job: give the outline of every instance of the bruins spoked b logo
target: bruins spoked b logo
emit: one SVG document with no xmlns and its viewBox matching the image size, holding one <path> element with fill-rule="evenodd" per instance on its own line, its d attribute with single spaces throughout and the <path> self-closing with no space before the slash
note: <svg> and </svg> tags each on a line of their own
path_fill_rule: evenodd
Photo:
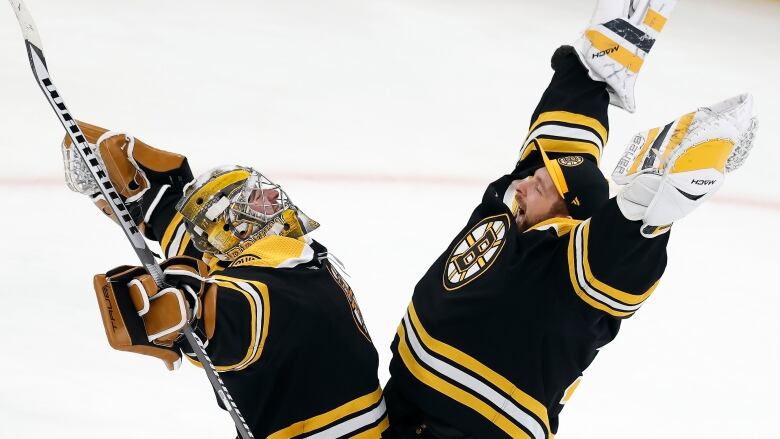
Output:
<svg viewBox="0 0 780 439">
<path fill-rule="evenodd" d="M 505 243 L 506 232 L 509 226 L 510 217 L 506 214 L 487 217 L 474 226 L 456 245 L 447 259 L 443 279 L 443 283 L 446 290 L 453 291 L 467 284 L 477 278 L 489 269 L 502 249 Z"/>
</svg>

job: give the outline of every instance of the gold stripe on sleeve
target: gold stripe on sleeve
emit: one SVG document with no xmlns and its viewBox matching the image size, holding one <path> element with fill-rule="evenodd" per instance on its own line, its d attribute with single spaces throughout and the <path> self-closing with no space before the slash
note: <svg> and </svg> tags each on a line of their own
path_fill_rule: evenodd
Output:
<svg viewBox="0 0 780 439">
<path fill-rule="evenodd" d="M 594 157 L 597 163 L 600 161 L 600 152 L 597 146 L 591 143 L 582 141 L 569 140 L 553 139 L 537 138 L 536 140 L 547 153 L 558 153 L 581 154 L 588 154 Z"/>
<path fill-rule="evenodd" d="M 632 315 L 634 312 L 626 312 L 618 311 L 594 299 L 582 290 L 577 279 L 576 272 L 576 264 L 574 256 L 574 249 L 575 233 L 571 233 L 568 251 L 568 257 L 570 280 L 572 287 L 579 298 L 592 307 L 616 317 L 626 317 Z"/>
<path fill-rule="evenodd" d="M 268 333 L 270 310 L 269 295 L 267 286 L 261 282 L 236 279 L 227 276 L 217 275 L 212 277 L 217 285 L 239 292 L 245 297 L 250 306 L 251 320 L 251 325 L 250 342 L 245 357 L 240 361 L 232 365 L 215 366 L 218 372 L 244 369 L 258 360 L 263 350 Z M 255 346 L 257 322 L 257 305 L 255 300 L 250 293 L 237 286 L 234 282 L 244 282 L 255 286 L 260 293 L 263 307 L 261 332 L 259 342 Z"/>
<path fill-rule="evenodd" d="M 636 295 L 624 292 L 608 285 L 595 278 L 590 269 L 588 258 L 588 245 L 589 221 L 582 224 L 582 239 L 581 254 L 577 255 L 576 241 L 578 232 L 575 230 L 571 232 L 567 255 L 571 285 L 574 291 L 584 302 L 593 307 L 616 317 L 627 317 L 633 314 L 643 302 L 655 289 L 661 280 L 656 281 L 647 291 L 640 295 Z M 581 284 L 577 270 L 581 268 L 585 284 Z M 620 306 L 627 309 L 616 308 L 617 304 L 611 305 L 605 302 L 614 301 L 621 302 Z M 582 265 L 578 266 L 577 258 L 582 261 Z M 593 292 L 585 291 L 592 288 Z M 597 297 L 602 295 L 604 299 Z"/>
<path fill-rule="evenodd" d="M 600 153 L 598 147 L 588 142 L 583 142 L 571 140 L 549 139 L 536 138 L 524 149 L 521 155 L 520 160 L 527 158 L 536 148 L 535 142 L 540 143 L 545 152 L 577 154 L 587 154 L 592 156 L 598 164 L 600 160 Z"/>
<path fill-rule="evenodd" d="M 588 248 L 589 228 L 590 222 L 583 224 L 583 240 L 582 244 L 583 250 L 583 257 L 584 273 L 587 280 L 591 285 L 603 293 L 623 303 L 630 305 L 636 305 L 640 304 L 652 294 L 660 281 L 656 281 L 644 294 L 636 295 L 624 292 L 608 285 L 596 279 L 591 271 L 588 258 Z"/>
<path fill-rule="evenodd" d="M 183 216 L 177 212 L 174 216 L 169 224 L 166 229 L 161 240 L 160 239 L 160 244 L 163 254 L 167 256 L 167 249 L 174 235 L 176 230 L 183 220 Z"/>
<path fill-rule="evenodd" d="M 188 231 L 185 231 L 181 243 L 177 252 L 177 256 L 183 256 L 185 252 L 187 247 L 191 240 L 191 237 Z"/>
<path fill-rule="evenodd" d="M 601 139 L 603 145 L 606 145 L 608 138 L 608 131 L 601 122 L 594 118 L 577 113 L 575 113 L 564 111 L 551 111 L 547 112 L 541 113 L 532 124 L 529 130 L 529 133 L 534 131 L 540 124 L 547 122 L 562 122 L 587 127 L 595 131 Z"/>
</svg>

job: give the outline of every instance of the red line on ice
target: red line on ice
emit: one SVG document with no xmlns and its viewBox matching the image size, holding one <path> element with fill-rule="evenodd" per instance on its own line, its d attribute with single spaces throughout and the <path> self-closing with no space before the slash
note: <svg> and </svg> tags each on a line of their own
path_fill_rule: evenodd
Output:
<svg viewBox="0 0 780 439">
<path fill-rule="evenodd" d="M 281 181 L 288 180 L 306 180 L 322 182 L 376 184 L 440 185 L 445 186 L 484 186 L 489 179 L 481 178 L 434 176 L 412 175 L 333 173 L 288 172 L 268 173 L 272 179 Z M 763 199 L 752 196 L 741 196 L 724 194 L 715 196 L 711 201 L 718 204 L 780 211 L 780 199 Z M 0 178 L 0 188 L 38 187 L 64 185 L 64 177 L 59 177 L 45 176 L 41 177 L 32 177 Z"/>
</svg>

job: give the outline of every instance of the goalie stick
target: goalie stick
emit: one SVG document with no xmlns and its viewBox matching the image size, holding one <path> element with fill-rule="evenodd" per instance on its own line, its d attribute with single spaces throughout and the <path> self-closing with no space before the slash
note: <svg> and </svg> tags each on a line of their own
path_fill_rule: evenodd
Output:
<svg viewBox="0 0 780 439">
<path fill-rule="evenodd" d="M 72 141 L 79 155 L 87 165 L 89 171 L 119 222 L 121 227 L 134 249 L 141 262 L 160 287 L 164 287 L 164 275 L 154 256 L 109 179 L 105 170 L 98 160 L 77 123 L 71 115 L 58 91 L 51 80 L 43 53 L 41 40 L 31 16 L 22 0 L 9 0 L 22 30 L 31 67 L 37 82 Z M 254 437 L 235 403 L 208 356 L 201 340 L 193 331 L 190 325 L 184 325 L 183 332 L 190 347 L 202 365 L 213 388 L 230 414 L 242 439 L 249 439 Z"/>
</svg>

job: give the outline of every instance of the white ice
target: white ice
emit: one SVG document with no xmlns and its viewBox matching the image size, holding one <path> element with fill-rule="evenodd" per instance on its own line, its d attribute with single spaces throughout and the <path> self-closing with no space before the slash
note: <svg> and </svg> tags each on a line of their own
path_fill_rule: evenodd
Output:
<svg viewBox="0 0 780 439">
<path fill-rule="evenodd" d="M 152 144 L 187 154 L 196 173 L 221 163 L 251 163 L 285 185 L 295 202 L 324 226 L 313 234 L 345 262 L 381 359 L 380 378 L 386 381 L 389 345 L 417 280 L 464 224 L 487 183 L 511 169 L 530 116 L 550 76 L 549 56 L 558 45 L 574 40 L 589 18 L 593 1 L 557 0 L 364 0 L 166 1 L 28 0 L 38 25 L 53 78 L 74 115 L 84 120 L 133 133 Z M 778 283 L 780 228 L 779 150 L 773 138 L 780 119 L 778 85 L 780 29 L 780 2 L 767 0 L 682 0 L 639 78 L 636 115 L 611 110 L 611 142 L 603 162 L 607 173 L 634 132 L 661 125 L 690 110 L 750 90 L 763 123 L 754 153 L 745 166 L 730 176 L 718 198 L 674 226 L 667 272 L 659 288 L 636 316 L 625 322 L 618 338 L 598 356 L 562 415 L 558 438 L 779 438 L 780 290 Z M 92 274 L 136 260 L 120 231 L 98 214 L 88 201 L 64 188 L 58 148 L 63 132 L 32 78 L 13 11 L 0 9 L 0 241 L 0 438 L 233 438 L 230 416 L 218 409 L 203 372 L 188 365 L 168 373 L 160 361 L 111 350 L 105 340 L 91 285 Z"/>
</svg>

